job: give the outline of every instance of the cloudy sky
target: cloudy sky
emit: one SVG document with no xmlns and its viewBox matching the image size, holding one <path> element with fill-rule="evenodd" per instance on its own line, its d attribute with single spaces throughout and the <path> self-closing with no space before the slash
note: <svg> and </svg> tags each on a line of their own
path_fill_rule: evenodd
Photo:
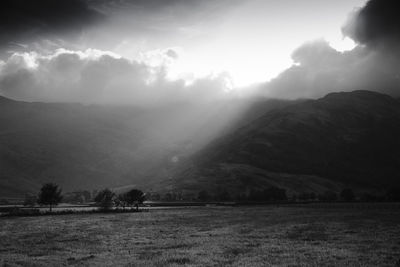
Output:
<svg viewBox="0 0 400 267">
<path fill-rule="evenodd" d="M 400 35 L 399 31 L 398 6 L 395 0 L 323 0 L 250 0 L 246 1 L 232 0 L 111 0 L 68 0 L 63 1 L 43 0 L 3 0 L 0 12 L 0 93 L 5 96 L 23 100 L 46 101 L 97 102 L 148 104 L 189 100 L 207 100 L 230 96 L 238 96 L 256 92 L 266 96 L 283 98 L 318 97 L 332 91 L 363 89 L 381 90 L 395 95 L 399 76 L 396 69 L 399 65 L 397 45 Z"/>
</svg>

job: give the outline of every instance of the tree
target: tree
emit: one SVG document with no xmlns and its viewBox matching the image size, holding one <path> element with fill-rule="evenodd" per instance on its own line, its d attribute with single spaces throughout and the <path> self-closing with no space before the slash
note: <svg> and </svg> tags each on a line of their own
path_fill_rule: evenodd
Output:
<svg viewBox="0 0 400 267">
<path fill-rule="evenodd" d="M 48 183 L 43 185 L 39 194 L 38 199 L 38 203 L 44 205 L 49 205 L 49 209 L 51 213 L 53 205 L 58 205 L 61 201 L 62 200 L 61 189 L 58 188 L 58 185 L 52 183 Z"/>
<path fill-rule="evenodd" d="M 126 200 L 127 204 L 131 206 L 135 204 L 136 210 L 138 210 L 138 206 L 143 203 L 145 199 L 145 195 L 141 190 L 137 189 L 131 189 L 131 190 L 125 193 L 124 199 Z"/>
<path fill-rule="evenodd" d="M 115 193 L 110 190 L 111 189 L 106 188 L 106 189 L 100 191 L 96 196 L 94 200 L 95 200 L 96 204 L 100 206 L 103 210 L 109 210 L 114 204 L 115 197 Z"/>
<path fill-rule="evenodd" d="M 345 188 L 347 189 L 343 189 L 340 194 L 341 199 L 347 202 L 351 202 L 355 200 L 355 196 L 353 190 L 349 188 Z"/>
<path fill-rule="evenodd" d="M 124 210 L 125 208 L 128 204 L 127 195 L 125 194 L 119 194 L 117 198 L 114 200 L 116 201 L 114 201 L 117 207 L 122 207 Z"/>
</svg>

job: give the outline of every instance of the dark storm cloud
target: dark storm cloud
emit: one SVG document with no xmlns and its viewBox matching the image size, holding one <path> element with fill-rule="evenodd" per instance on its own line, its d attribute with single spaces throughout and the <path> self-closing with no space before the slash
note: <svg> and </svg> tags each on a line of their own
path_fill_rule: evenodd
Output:
<svg viewBox="0 0 400 267">
<path fill-rule="evenodd" d="M 337 91 L 368 90 L 381 92 L 400 97 L 400 6 L 397 0 L 371 0 L 363 7 L 352 14 L 342 30 L 344 34 L 354 39 L 359 45 L 351 51 L 339 52 L 332 48 L 326 41 L 320 40 L 304 44 L 293 52 L 292 57 L 295 64 L 270 82 L 263 85 L 261 90 L 271 96 L 285 98 L 321 97 L 327 93 Z"/>
<path fill-rule="evenodd" d="M 277 77 L 265 85 L 265 88 L 271 96 L 282 98 L 299 98 L 320 97 L 329 92 L 337 90 L 342 86 L 346 76 L 350 69 L 356 68 L 357 63 L 353 60 L 358 58 L 357 52 L 345 53 L 341 53 L 335 50 L 324 40 L 318 40 L 313 42 L 309 42 L 304 44 L 293 52 L 292 58 L 295 63 L 293 66 L 283 72 Z"/>
<path fill-rule="evenodd" d="M 95 6 L 104 10 L 109 10 L 109 11 L 125 9 L 130 9 L 135 8 L 142 11 L 149 11 L 153 12 L 167 8 L 175 8 L 178 6 L 194 7 L 202 4 L 200 3 L 206 1 L 190 0 L 88 0 L 88 2 L 91 6 Z"/>
<path fill-rule="evenodd" d="M 238 0 L 204 0 L 200 1 L 192 0 L 5 0 L 0 2 L 0 58 L 5 58 L 14 51 L 22 52 L 37 51 L 43 53 L 50 53 L 59 48 L 64 48 L 72 50 L 83 50 L 94 47 L 103 50 L 113 50 L 124 42 L 129 42 L 132 46 L 141 43 L 157 44 L 159 46 L 172 46 L 164 42 L 178 42 L 186 37 L 190 38 L 202 31 L 202 27 L 206 28 L 210 24 L 221 18 L 223 13 Z"/>
<path fill-rule="evenodd" d="M 364 7 L 353 13 L 348 22 L 342 29 L 343 33 L 356 41 L 356 42 L 370 46 L 378 46 L 384 43 L 394 42 L 398 44 L 400 41 L 400 4 L 398 0 L 370 0 Z"/>
<path fill-rule="evenodd" d="M 63 34 L 73 34 L 81 32 L 87 26 L 103 18 L 103 15 L 88 6 L 86 2 L 82 0 L 56 0 L 2 0 L 0 3 L 0 48 L 8 48 L 13 49 L 25 44 L 27 42 L 40 38 L 47 38 L 48 36 L 59 37 Z"/>
<path fill-rule="evenodd" d="M 396 96 L 400 96 L 400 61 L 398 57 L 394 57 L 391 53 L 386 53 L 360 46 L 350 51 L 344 52 L 339 52 L 332 48 L 326 41 L 318 40 L 318 41 L 306 43 L 293 52 L 292 57 L 295 64 L 291 67 L 280 74 L 279 76 L 262 86 L 262 91 L 267 93 L 270 97 L 289 98 L 316 98 L 321 97 L 331 92 L 341 91 L 366 90 L 376 91 Z"/>
<path fill-rule="evenodd" d="M 198 25 L 196 26 L 212 23 L 222 17 L 223 13 L 240 1 L 238 0 L 200 0 L 202 1 L 194 0 L 116 0 L 112 1 L 100 0 L 92 0 L 88 2 L 91 7 L 107 15 L 110 20 L 105 29 L 108 31 L 112 29 L 113 33 L 128 36 L 133 34 L 152 38 L 165 35 L 169 38 L 173 38 L 176 33 L 181 33 L 182 29 Z"/>
<path fill-rule="evenodd" d="M 212 13 L 220 11 L 222 9 L 226 9 L 241 1 L 237 0 L 200 0 L 202 1 L 196 0 L 87 0 L 88 5 L 95 9 L 107 14 L 118 13 L 126 11 L 131 13 L 140 12 L 148 14 L 152 14 L 165 11 L 168 11 L 170 15 L 175 15 L 179 14 L 182 16 L 187 16 L 189 17 L 200 13 L 205 15 L 204 10 L 207 13 Z M 182 18 L 177 17 L 174 19 L 178 20 Z"/>
</svg>

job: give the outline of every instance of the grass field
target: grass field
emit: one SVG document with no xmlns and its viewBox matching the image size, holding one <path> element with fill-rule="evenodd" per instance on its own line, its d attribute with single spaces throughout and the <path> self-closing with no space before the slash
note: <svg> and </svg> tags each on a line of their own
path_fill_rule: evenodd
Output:
<svg viewBox="0 0 400 267">
<path fill-rule="evenodd" d="M 91 266 L 263 266 L 275 265 L 282 266 L 395 266 L 400 263 L 400 209 L 395 206 L 376 205 L 368 206 L 347 205 L 338 206 L 325 204 L 318 206 L 278 207 L 274 206 L 246 207 L 200 207 L 169 209 L 138 213 L 118 214 L 85 214 L 31 217 L 0 218 L 0 265 L 5 266 L 57 266 L 68 265 Z"/>
</svg>

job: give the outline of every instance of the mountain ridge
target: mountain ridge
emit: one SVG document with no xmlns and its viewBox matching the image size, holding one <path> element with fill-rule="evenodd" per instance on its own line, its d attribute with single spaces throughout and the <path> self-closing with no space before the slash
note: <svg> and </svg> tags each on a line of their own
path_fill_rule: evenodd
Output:
<svg viewBox="0 0 400 267">
<path fill-rule="evenodd" d="M 222 166 L 244 166 L 241 171 L 242 176 L 254 177 L 251 171 L 245 170 L 255 168 L 271 173 L 298 176 L 310 175 L 342 185 L 353 186 L 361 188 L 386 188 L 392 186 L 399 186 L 400 146 L 398 139 L 400 132 L 400 105 L 399 101 L 389 96 L 369 91 L 354 91 L 350 92 L 331 93 L 317 100 L 308 100 L 270 111 L 231 134 L 218 139 L 196 154 L 186 166 L 180 167 L 184 170 L 177 170 L 175 181 L 170 181 L 171 188 L 182 188 L 185 179 L 193 180 L 191 184 L 193 189 L 196 180 L 212 180 L 215 176 L 228 177 L 234 175 L 236 171 L 228 171 Z M 296 192 L 295 186 L 283 186 L 290 191 Z M 262 177 L 258 177 L 259 184 L 255 183 L 254 188 L 262 184 Z M 241 182 L 237 188 L 232 190 L 239 194 Z M 215 181 L 214 192 L 219 182 Z M 264 179 L 268 180 L 268 175 L 264 175 Z"/>
<path fill-rule="evenodd" d="M 227 101 L 201 106 L 184 104 L 148 109 L 126 106 L 108 106 L 59 103 L 23 102 L 0 97 L 0 196 L 22 196 L 27 193 L 35 193 L 43 182 L 56 182 L 66 191 L 99 189 L 105 187 L 121 187 L 134 185 L 146 190 L 148 184 L 159 181 L 167 177 L 170 170 L 178 161 L 182 160 L 196 151 L 214 137 L 243 125 L 247 119 L 261 116 L 265 111 L 291 103 L 286 101 L 272 100 Z"/>
</svg>

